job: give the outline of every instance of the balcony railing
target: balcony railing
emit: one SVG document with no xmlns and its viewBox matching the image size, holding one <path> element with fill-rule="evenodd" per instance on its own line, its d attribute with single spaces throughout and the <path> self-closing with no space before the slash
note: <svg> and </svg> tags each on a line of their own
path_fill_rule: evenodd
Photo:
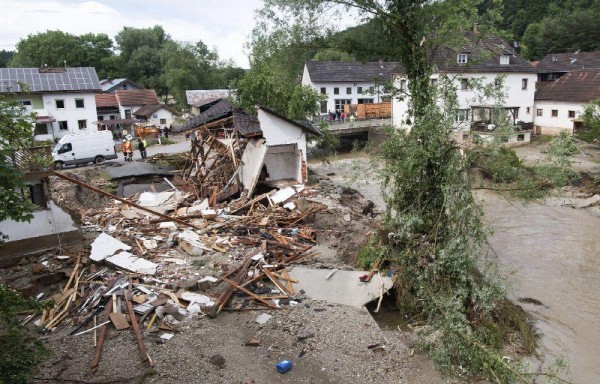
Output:
<svg viewBox="0 0 600 384">
<path fill-rule="evenodd" d="M 52 146 L 39 146 L 37 147 L 30 147 L 14 151 L 11 155 L 13 165 L 25 174 L 52 171 L 53 169 L 52 155 L 51 154 Z"/>
</svg>

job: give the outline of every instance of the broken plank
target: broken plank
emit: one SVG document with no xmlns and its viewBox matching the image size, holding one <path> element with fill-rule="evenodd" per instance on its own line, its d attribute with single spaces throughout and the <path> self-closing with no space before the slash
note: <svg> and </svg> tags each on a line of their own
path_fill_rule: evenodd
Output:
<svg viewBox="0 0 600 384">
<path fill-rule="evenodd" d="M 251 292 L 245 288 L 234 282 L 226 278 L 222 279 L 228 283 L 232 285 L 239 290 L 247 294 L 256 300 L 260 302 L 273 309 L 276 309 L 277 307 L 271 303 L 257 295 Z"/>
<path fill-rule="evenodd" d="M 129 324 L 126 319 L 124 314 L 120 313 L 116 313 L 114 312 L 109 314 L 109 317 L 111 321 L 117 330 L 121 330 L 129 328 Z"/>
</svg>

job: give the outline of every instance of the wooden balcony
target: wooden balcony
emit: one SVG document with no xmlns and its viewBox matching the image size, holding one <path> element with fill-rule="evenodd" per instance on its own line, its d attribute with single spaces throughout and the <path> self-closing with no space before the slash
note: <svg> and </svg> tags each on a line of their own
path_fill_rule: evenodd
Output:
<svg viewBox="0 0 600 384">
<path fill-rule="evenodd" d="M 12 152 L 11 156 L 13 165 L 23 173 L 25 179 L 35 179 L 48 176 L 53 173 L 53 165 L 51 152 L 52 150 L 52 146 L 47 146 L 31 147 Z"/>
</svg>

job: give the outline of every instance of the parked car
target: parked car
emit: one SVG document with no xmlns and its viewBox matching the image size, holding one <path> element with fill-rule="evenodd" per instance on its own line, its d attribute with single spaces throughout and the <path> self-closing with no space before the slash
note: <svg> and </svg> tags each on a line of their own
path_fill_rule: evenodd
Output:
<svg viewBox="0 0 600 384">
<path fill-rule="evenodd" d="M 94 133 L 84 134 L 68 134 L 61 138 L 53 149 L 52 154 L 55 169 L 60 169 L 67 165 L 75 165 L 93 163 L 100 164 L 107 160 L 117 159 L 116 150 L 111 131 L 99 131 Z"/>
</svg>

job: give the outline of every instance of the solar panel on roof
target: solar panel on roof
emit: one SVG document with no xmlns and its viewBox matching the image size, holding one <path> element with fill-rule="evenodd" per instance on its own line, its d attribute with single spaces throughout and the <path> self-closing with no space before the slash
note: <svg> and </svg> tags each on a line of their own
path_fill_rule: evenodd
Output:
<svg viewBox="0 0 600 384">
<path fill-rule="evenodd" d="M 50 92 L 65 91 L 88 90 L 92 91 L 101 89 L 95 69 L 91 67 L 83 67 L 81 68 L 68 68 L 63 72 L 44 72 L 40 73 L 38 68 L 0 68 L 0 92 L 21 92 L 22 90 L 18 84 L 21 83 L 27 84 L 31 92 Z"/>
</svg>

